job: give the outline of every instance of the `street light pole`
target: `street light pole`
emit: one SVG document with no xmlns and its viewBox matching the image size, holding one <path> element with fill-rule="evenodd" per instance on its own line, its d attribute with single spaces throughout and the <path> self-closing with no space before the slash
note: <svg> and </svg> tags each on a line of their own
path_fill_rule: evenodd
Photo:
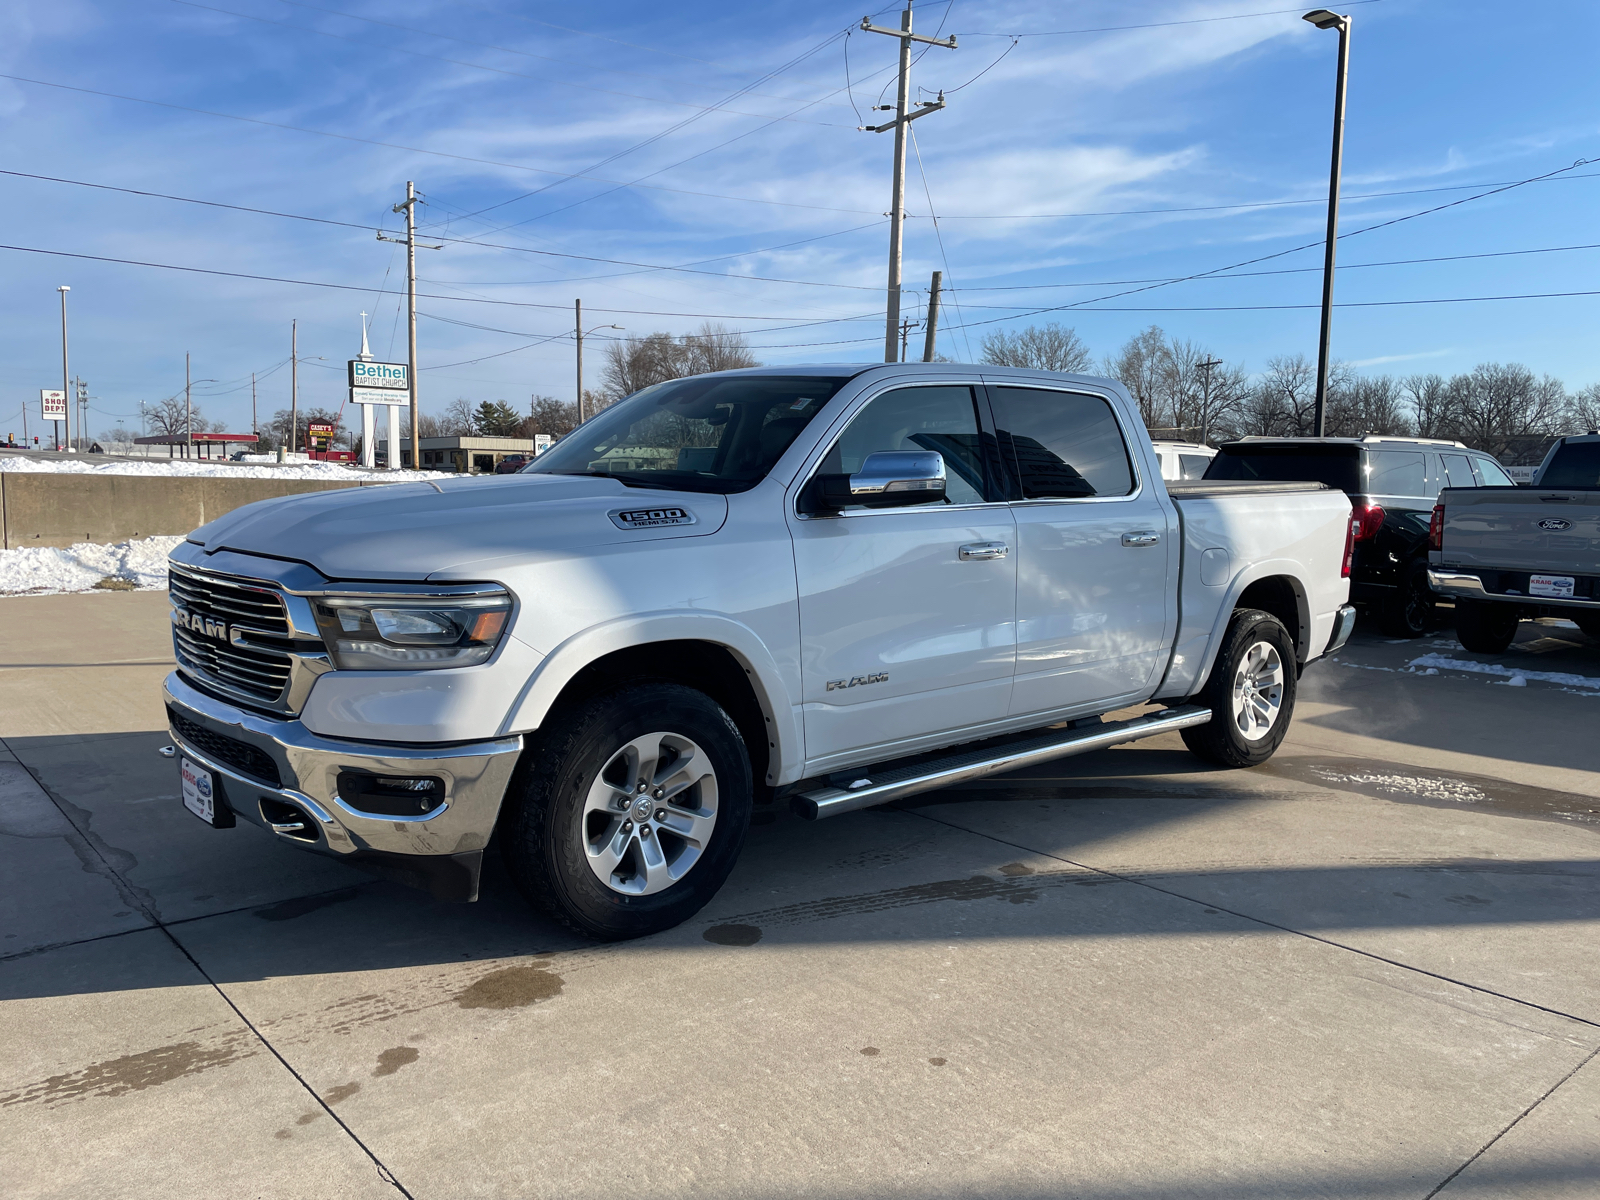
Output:
<svg viewBox="0 0 1600 1200">
<path fill-rule="evenodd" d="M 580 425 L 586 419 L 585 412 L 583 381 L 583 338 L 589 334 L 601 329 L 623 330 L 625 328 L 614 324 L 593 326 L 587 331 L 583 330 L 581 314 L 581 300 L 575 300 L 576 382 L 578 397 L 578 415 Z"/>
<path fill-rule="evenodd" d="M 63 386 L 62 391 L 64 399 L 69 395 L 69 385 L 67 319 L 66 301 L 70 286 L 62 285 L 57 289 L 61 297 L 62 351 Z M 71 433 L 70 404 L 64 408 L 64 418 L 67 422 L 66 433 L 69 445 Z M 57 447 L 62 445 L 59 429 L 53 436 Z"/>
<path fill-rule="evenodd" d="M 185 458 L 192 457 L 193 442 L 192 437 L 192 413 L 190 367 L 190 353 L 186 352 L 185 360 L 186 366 L 185 400 L 186 406 L 185 431 L 186 435 Z"/>
<path fill-rule="evenodd" d="M 1324 437 L 1330 360 L 1330 347 L 1339 199 L 1346 100 L 1346 87 L 1351 19 L 1349 15 L 1339 15 L 1325 8 L 1305 13 L 1303 19 L 1322 29 L 1337 29 L 1339 37 L 1332 142 L 1318 366 L 1314 419 L 1314 437 Z"/>
</svg>

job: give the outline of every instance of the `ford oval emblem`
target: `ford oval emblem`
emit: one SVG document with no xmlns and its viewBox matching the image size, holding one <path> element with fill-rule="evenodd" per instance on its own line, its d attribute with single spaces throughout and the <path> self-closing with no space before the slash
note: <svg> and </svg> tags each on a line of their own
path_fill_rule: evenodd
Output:
<svg viewBox="0 0 1600 1200">
<path fill-rule="evenodd" d="M 1538 521 L 1538 527 L 1542 530 L 1549 532 L 1560 532 L 1571 528 L 1572 523 L 1568 520 L 1559 518 L 1548 518 Z"/>
</svg>

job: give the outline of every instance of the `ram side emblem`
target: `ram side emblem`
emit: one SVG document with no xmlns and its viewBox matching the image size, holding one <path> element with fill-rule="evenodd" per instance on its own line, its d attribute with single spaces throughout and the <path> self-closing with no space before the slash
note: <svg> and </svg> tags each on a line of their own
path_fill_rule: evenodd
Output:
<svg viewBox="0 0 1600 1200">
<path fill-rule="evenodd" d="M 1557 532 L 1564 531 L 1570 528 L 1572 523 L 1566 519 L 1556 518 L 1549 518 L 1538 521 L 1538 527 L 1542 530 L 1549 532 Z"/>
<path fill-rule="evenodd" d="M 828 680 L 826 686 L 827 691 L 841 690 L 865 685 L 886 682 L 889 677 L 888 672 L 880 672 L 866 675 L 853 677 L 847 680 Z"/>
<path fill-rule="evenodd" d="M 696 524 L 696 517 L 685 508 L 672 506 L 653 508 L 613 510 L 608 515 L 614 524 L 623 529 L 634 529 Z"/>
</svg>

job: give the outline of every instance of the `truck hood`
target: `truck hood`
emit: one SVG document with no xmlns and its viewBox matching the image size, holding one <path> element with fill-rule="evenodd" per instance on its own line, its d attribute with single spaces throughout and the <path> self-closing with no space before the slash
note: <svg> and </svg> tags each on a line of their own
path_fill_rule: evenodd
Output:
<svg viewBox="0 0 1600 1200">
<path fill-rule="evenodd" d="M 543 553 L 561 554 L 615 543 L 704 536 L 721 528 L 729 503 L 722 495 L 627 487 L 614 479 L 542 474 L 441 478 L 436 482 L 382 484 L 331 490 L 248 504 L 196 529 L 188 537 L 210 553 L 225 550 L 304 562 L 332 580 L 401 580 L 482 578 L 497 562 L 524 562 Z"/>
</svg>

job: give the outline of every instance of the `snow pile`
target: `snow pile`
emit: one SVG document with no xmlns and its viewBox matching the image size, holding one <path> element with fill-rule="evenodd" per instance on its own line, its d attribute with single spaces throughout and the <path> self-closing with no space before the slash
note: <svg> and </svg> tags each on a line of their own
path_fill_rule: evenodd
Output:
<svg viewBox="0 0 1600 1200">
<path fill-rule="evenodd" d="M 1571 673 L 1530 670 L 1511 667 L 1496 663 L 1486 663 L 1449 657 L 1437 654 L 1427 654 L 1411 661 L 1410 668 L 1434 668 L 1502 677 L 1509 686 L 1525 686 L 1529 680 L 1580 688 L 1600 689 L 1600 677 L 1590 677 Z"/>
<path fill-rule="evenodd" d="M 43 459 L 14 455 L 0 455 L 0 472 L 91 474 L 125 476 L 166 476 L 349 481 L 356 478 L 377 482 L 411 482 L 438 479 L 438 472 L 402 470 L 392 471 L 371 471 L 330 462 L 304 462 L 281 465 L 260 463 L 238 464 L 220 460 L 157 459 L 103 463 L 57 459 Z"/>
<path fill-rule="evenodd" d="M 1383 791 L 1430 799 L 1452 801 L 1460 803 L 1474 803 L 1486 798 L 1485 793 L 1464 781 L 1448 778 L 1435 778 L 1389 773 L 1361 772 L 1345 773 L 1322 767 L 1312 767 L 1313 772 L 1326 782 L 1373 786 Z"/>
<path fill-rule="evenodd" d="M 115 544 L 79 543 L 65 549 L 41 547 L 0 550 L 0 595 L 21 594 L 47 594 L 88 591 L 100 587 L 117 590 L 136 589 L 165 589 L 167 581 L 167 555 L 184 540 L 184 536 L 160 536 Z"/>
</svg>

